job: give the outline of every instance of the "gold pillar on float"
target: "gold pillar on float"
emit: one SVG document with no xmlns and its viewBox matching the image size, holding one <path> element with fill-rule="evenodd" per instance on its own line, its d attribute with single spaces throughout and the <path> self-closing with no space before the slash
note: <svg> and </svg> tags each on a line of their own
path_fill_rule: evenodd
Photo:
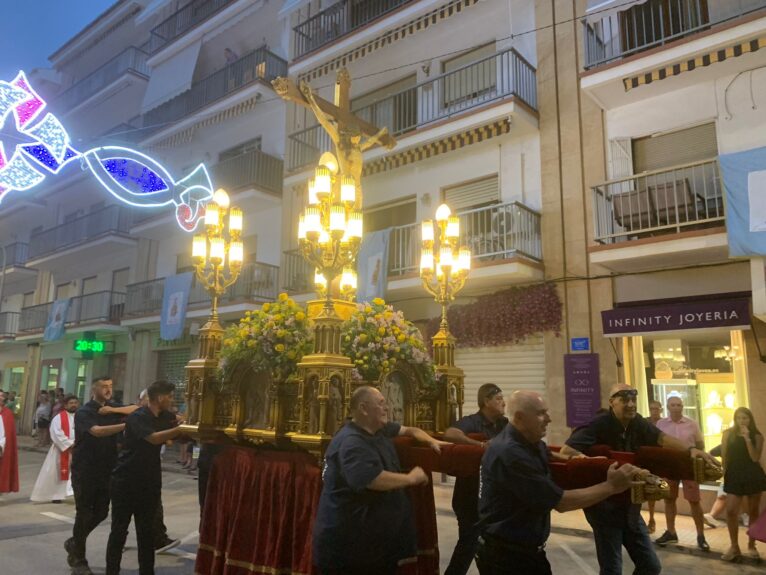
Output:
<svg viewBox="0 0 766 575">
<path fill-rule="evenodd" d="M 460 230 L 459 217 L 452 215 L 447 204 L 442 204 L 436 211 L 436 227 L 431 220 L 424 220 L 421 227 L 422 241 L 420 272 L 423 286 L 441 306 L 442 312 L 439 332 L 432 337 L 433 345 L 434 366 L 439 382 L 439 398 L 437 402 L 436 427 L 438 431 L 444 431 L 451 424 L 450 420 L 456 409 L 458 418 L 462 417 L 462 408 L 464 401 L 464 371 L 455 365 L 455 337 L 450 333 L 447 317 L 448 307 L 460 290 L 464 287 L 471 265 L 471 252 L 467 247 L 458 245 Z"/>
<path fill-rule="evenodd" d="M 241 271 L 243 259 L 243 245 L 241 239 L 243 216 L 241 209 L 230 205 L 229 195 L 222 189 L 215 191 L 212 201 L 206 205 L 205 220 L 205 232 L 195 235 L 193 242 L 193 258 L 197 279 L 211 296 L 211 313 L 205 325 L 199 330 L 200 344 L 198 356 L 186 365 L 188 386 L 186 394 L 187 406 L 187 421 L 185 425 L 190 431 L 202 434 L 210 433 L 216 425 L 216 394 L 213 387 L 217 382 L 217 372 L 224 331 L 218 319 L 218 298 L 225 293 L 226 289 L 235 283 Z"/>
</svg>

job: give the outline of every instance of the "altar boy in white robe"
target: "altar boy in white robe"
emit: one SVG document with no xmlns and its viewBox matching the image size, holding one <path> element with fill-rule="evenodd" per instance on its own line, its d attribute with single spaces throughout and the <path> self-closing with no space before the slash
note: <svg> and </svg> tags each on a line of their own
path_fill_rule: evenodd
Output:
<svg viewBox="0 0 766 575">
<path fill-rule="evenodd" d="M 32 492 L 30 499 L 35 502 L 54 502 L 59 503 L 65 498 L 73 495 L 73 491 L 70 474 L 71 448 L 74 444 L 75 438 L 74 417 L 79 405 L 79 399 L 73 395 L 69 395 L 64 398 L 64 409 L 57 414 L 51 421 L 49 429 L 52 444 L 41 469 Z"/>
</svg>

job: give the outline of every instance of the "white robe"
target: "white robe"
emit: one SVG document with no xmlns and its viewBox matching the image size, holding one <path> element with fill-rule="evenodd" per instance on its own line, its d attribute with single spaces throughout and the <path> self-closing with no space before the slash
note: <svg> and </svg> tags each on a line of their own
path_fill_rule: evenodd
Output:
<svg viewBox="0 0 766 575">
<path fill-rule="evenodd" d="M 49 428 L 52 444 L 38 476 L 30 498 L 33 502 L 49 502 L 53 500 L 61 500 L 73 495 L 70 471 L 70 478 L 66 481 L 60 480 L 60 460 L 61 452 L 70 449 L 74 443 L 74 414 L 63 410 L 52 420 Z M 69 437 L 63 432 L 60 417 L 69 417 Z M 71 454 L 70 456 L 70 468 L 71 466 Z"/>
</svg>

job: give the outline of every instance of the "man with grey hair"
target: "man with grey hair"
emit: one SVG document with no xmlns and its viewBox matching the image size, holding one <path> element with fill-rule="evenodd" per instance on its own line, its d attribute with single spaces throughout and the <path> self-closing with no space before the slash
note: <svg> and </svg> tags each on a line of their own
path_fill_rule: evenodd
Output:
<svg viewBox="0 0 766 575">
<path fill-rule="evenodd" d="M 553 482 L 548 464 L 549 451 L 542 439 L 551 420 L 546 402 L 540 394 L 532 391 L 516 391 L 511 396 L 509 410 L 511 423 L 491 441 L 483 457 L 480 472 L 479 528 L 481 532 L 476 560 L 481 575 L 507 575 L 517 573 L 525 575 L 548 575 L 552 572 L 544 550 L 550 531 L 550 513 L 552 509 L 563 512 L 590 506 L 612 495 L 627 490 L 637 469 L 628 464 L 618 468 L 616 462 L 609 468 L 606 481 L 590 487 L 565 491 Z"/>
<path fill-rule="evenodd" d="M 409 500 L 404 488 L 427 484 L 429 479 L 423 469 L 416 467 L 406 473 L 402 471 L 392 438 L 401 435 L 408 436 L 429 445 L 439 453 L 443 444 L 420 429 L 389 421 L 386 400 L 377 388 L 362 386 L 354 391 L 350 404 L 351 420 L 335 434 L 326 452 L 323 473 L 323 487 L 313 528 L 313 558 L 321 574 L 366 575 L 390 575 L 395 574 L 399 560 L 416 555 L 416 534 Z"/>
</svg>

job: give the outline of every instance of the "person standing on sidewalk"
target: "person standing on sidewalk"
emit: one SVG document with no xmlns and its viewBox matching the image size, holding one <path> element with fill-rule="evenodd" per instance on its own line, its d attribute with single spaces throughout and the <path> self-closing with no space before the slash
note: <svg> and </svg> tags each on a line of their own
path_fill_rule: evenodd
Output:
<svg viewBox="0 0 766 575">
<path fill-rule="evenodd" d="M 15 422 L 14 416 L 6 406 L 7 397 L 6 392 L 0 391 L 0 494 L 19 491 L 18 456 L 17 440 Z"/>
<path fill-rule="evenodd" d="M 551 575 L 551 568 L 545 553 L 546 542 L 550 533 L 550 512 L 554 509 L 562 513 L 592 505 L 610 496 L 627 490 L 637 469 L 629 464 L 618 467 L 616 462 L 609 468 L 606 481 L 590 487 L 565 491 L 553 482 L 548 464 L 550 451 L 542 439 L 551 420 L 546 402 L 539 393 L 529 391 L 515 391 L 511 397 L 509 412 L 512 422 L 491 441 L 482 459 L 480 471 L 480 532 L 476 563 L 481 575 Z"/>
<path fill-rule="evenodd" d="M 695 447 L 690 448 L 679 440 L 661 431 L 637 413 L 637 390 L 625 384 L 614 384 L 610 390 L 610 411 L 593 419 L 589 424 L 576 428 L 561 450 L 562 454 L 576 456 L 596 445 L 607 445 L 614 451 L 636 452 L 641 446 L 660 446 L 680 451 L 679 455 L 691 457 L 700 456 L 717 466 L 718 462 L 711 456 Z M 593 531 L 601 575 L 622 575 L 622 546 L 626 548 L 635 566 L 635 572 L 644 575 L 655 575 L 661 573 L 661 565 L 650 540 L 646 525 L 640 513 L 641 505 L 631 503 L 630 497 L 617 497 L 607 499 L 584 510 L 587 520 Z"/>
<path fill-rule="evenodd" d="M 181 428 L 173 425 L 177 422 L 175 416 L 167 417 L 173 402 L 174 384 L 163 380 L 152 382 L 147 390 L 149 405 L 139 408 L 125 420 L 125 442 L 111 477 L 112 523 L 106 551 L 106 575 L 118 575 L 130 521 L 134 518 L 137 535 L 139 575 L 153 575 L 155 562 L 154 525 L 161 494 L 162 474 L 160 451 L 163 445 L 181 434 Z"/>
<path fill-rule="evenodd" d="M 458 541 L 453 551 L 449 565 L 444 575 L 466 575 L 475 555 L 478 542 L 478 524 L 479 475 L 467 477 L 456 477 L 452 500 L 452 507 L 458 522 Z M 493 383 L 487 383 L 479 387 L 477 401 L 480 408 L 477 413 L 463 417 L 445 431 L 444 440 L 453 443 L 475 445 L 485 447 L 488 441 L 498 435 L 508 425 L 508 419 L 504 416 L 506 406 L 501 388 Z M 481 434 L 484 438 L 483 442 L 468 437 L 468 434 Z"/>
<path fill-rule="evenodd" d="M 125 424 L 121 422 L 122 417 L 136 410 L 138 406 L 124 406 L 112 402 L 113 384 L 111 377 L 102 376 L 93 380 L 91 388 L 91 400 L 76 411 L 75 418 L 75 443 L 72 449 L 71 474 L 76 513 L 72 536 L 65 542 L 64 547 L 67 552 L 67 561 L 74 575 L 92 575 L 86 557 L 86 540 L 90 533 L 108 516 L 110 499 L 109 488 L 110 474 L 116 462 L 118 434 L 124 430 Z"/>
<path fill-rule="evenodd" d="M 656 425 L 662 432 L 678 439 L 690 448 L 695 447 L 700 450 L 704 450 L 704 440 L 699 425 L 694 421 L 683 415 L 684 404 L 682 398 L 677 395 L 671 395 L 667 400 L 667 408 L 669 416 L 658 421 Z M 684 497 L 690 506 L 697 533 L 697 546 L 704 551 L 709 551 L 710 547 L 706 541 L 704 534 L 704 515 L 700 502 L 700 488 L 698 483 L 692 480 L 682 480 Z M 661 546 L 678 541 L 675 523 L 677 512 L 676 500 L 679 492 L 679 480 L 668 479 L 670 490 L 670 497 L 664 501 L 667 528 L 663 535 L 656 539 L 655 543 Z"/>
</svg>

